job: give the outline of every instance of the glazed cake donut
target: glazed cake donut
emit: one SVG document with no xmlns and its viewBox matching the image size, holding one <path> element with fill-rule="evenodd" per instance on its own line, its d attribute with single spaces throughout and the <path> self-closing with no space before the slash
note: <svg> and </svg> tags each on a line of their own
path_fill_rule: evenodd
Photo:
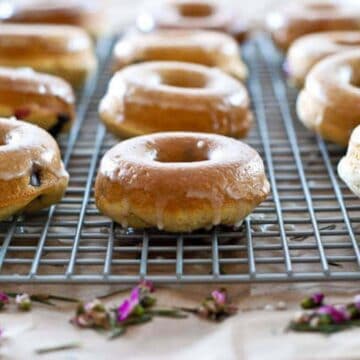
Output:
<svg viewBox="0 0 360 360">
<path fill-rule="evenodd" d="M 49 131 L 54 135 L 63 130 L 68 130 L 75 117 L 75 98 L 71 86 L 65 81 L 60 78 L 35 72 L 31 69 L 27 68 L 4 68 L 0 67 L 0 117 L 14 117 L 37 125 Z"/>
<path fill-rule="evenodd" d="M 307 127 L 317 132 L 326 139 L 341 145 L 346 146 L 352 131 L 360 122 L 360 90 L 358 86 L 360 83 L 360 50 L 351 50 L 346 52 L 330 56 L 320 62 L 311 70 L 306 79 L 305 86 L 298 98 L 297 103 L 297 112 L 300 119 Z"/>
<path fill-rule="evenodd" d="M 58 146 L 54 139 L 44 130 L 38 127 L 18 120 L 0 118 L 0 220 L 4 220 L 14 214 L 21 212 L 32 212 L 49 206 L 61 200 L 68 183 L 68 175 L 61 160 Z"/>
<path fill-rule="evenodd" d="M 137 20 L 137 26 L 140 31 L 149 32 L 155 28 L 168 29 L 196 30 L 201 29 L 212 30 L 229 33 L 239 41 L 243 41 L 247 37 L 248 27 L 244 20 L 240 21 L 233 13 L 231 7 L 227 7 L 215 1 L 207 0 L 170 0 L 168 1 L 163 1 L 157 6 L 153 7 L 147 12 L 142 13 Z"/>
<path fill-rule="evenodd" d="M 176 62 L 148 62 L 129 66 L 115 74 L 109 85 L 108 90 L 99 107 L 99 113 L 102 120 L 110 131 L 121 137 L 127 137 L 162 131 L 193 131 L 215 133 L 238 137 L 246 136 L 252 121 L 252 114 L 249 108 L 249 98 L 245 87 L 237 80 L 217 69 L 195 64 Z"/>
<path fill-rule="evenodd" d="M 321 60 L 328 56 L 338 53 L 358 48 L 360 50 L 360 31 L 345 31 L 341 32 L 326 32 L 306 35 L 295 41 L 288 50 L 287 57 L 284 65 L 289 81 L 297 86 L 303 86 L 306 76 L 312 67 Z"/>
<path fill-rule="evenodd" d="M 217 32 L 207 31 L 185 30 L 159 30 L 154 32 L 145 34 L 130 34 L 119 41 L 116 45 L 114 51 L 114 69 L 118 70 L 130 64 L 148 61 L 180 61 L 200 64 L 212 67 L 217 67 L 241 80 L 245 80 L 247 73 L 246 65 L 242 61 L 240 56 L 239 47 L 235 40 L 226 34 Z"/>
<path fill-rule="evenodd" d="M 4 6 L 0 8 L 0 18 L 6 22 L 30 24 L 34 23 L 41 24 L 72 25 L 84 28 L 90 34 L 95 37 L 102 35 L 108 31 L 108 27 L 105 14 L 104 8 L 101 4 L 101 1 L 91 0 L 58 0 L 54 1 L 44 0 L 32 0 L 23 2 L 7 2 L 8 6 Z"/>
<path fill-rule="evenodd" d="M 350 30 L 360 30 L 360 4 L 344 0 L 340 1 L 314 1 L 306 3 L 295 1 L 290 1 L 275 12 L 270 12 L 266 19 L 267 27 L 272 35 L 274 41 L 280 49 L 285 50 L 298 38 L 306 34 L 327 31 Z"/>
<path fill-rule="evenodd" d="M 95 185 L 95 194 L 96 204 L 100 211 L 125 227 L 144 228 L 154 227 L 171 232 L 187 232 L 220 224 L 237 225 L 258 205 L 266 198 L 269 192 L 269 184 L 265 176 L 263 162 L 256 151 L 240 141 L 219 135 L 192 133 L 173 132 L 147 135 L 121 142 L 106 153 L 101 162 Z"/>
<path fill-rule="evenodd" d="M 71 83 L 73 86 L 78 87 L 82 85 L 89 74 L 95 70 L 97 63 L 91 39 L 82 29 L 69 26 L 43 25 L 30 25 L 0 24 L 0 66 L 13 67 L 30 67 L 38 71 L 62 77 Z"/>
<path fill-rule="evenodd" d="M 360 126 L 357 126 L 353 132 L 350 138 L 349 144 L 346 156 L 342 158 L 338 165 L 338 172 L 340 177 L 347 185 L 353 193 L 360 197 Z"/>
</svg>

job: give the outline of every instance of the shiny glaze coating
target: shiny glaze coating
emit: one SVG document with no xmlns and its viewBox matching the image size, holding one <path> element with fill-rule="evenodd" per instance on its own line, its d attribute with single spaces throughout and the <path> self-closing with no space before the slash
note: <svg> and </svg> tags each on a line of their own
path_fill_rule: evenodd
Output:
<svg viewBox="0 0 360 360">
<path fill-rule="evenodd" d="M 288 50 L 287 57 L 285 63 L 286 71 L 290 82 L 299 87 L 303 86 L 306 76 L 313 66 L 321 60 L 331 55 L 342 52 L 358 48 L 360 50 L 360 31 L 343 31 L 341 32 L 326 32 L 306 35 L 295 41 Z"/>
<path fill-rule="evenodd" d="M 68 175 L 64 168 L 60 156 L 60 152 L 56 142 L 47 132 L 36 126 L 14 119 L 10 119 L 0 118 L 0 186 L 1 190 L 0 197 L 0 220 L 5 219 L 15 213 L 22 211 L 34 211 L 50 205 L 60 200 L 66 188 L 68 181 Z M 35 184 L 31 178 L 36 177 Z"/>
<path fill-rule="evenodd" d="M 168 231 L 191 231 L 202 228 L 208 228 L 218 224 L 236 225 L 268 196 L 269 185 L 264 172 L 263 162 L 256 151 L 240 141 L 218 135 L 195 133 L 172 132 L 147 135 L 121 142 L 106 153 L 102 159 L 96 181 L 95 190 L 96 204 L 103 213 L 123 225 L 137 228 L 156 227 Z"/>
<path fill-rule="evenodd" d="M 305 87 L 300 94 L 297 101 L 297 112 L 300 120 L 308 127 L 317 132 L 326 139 L 341 145 L 346 146 L 352 131 L 360 122 L 360 90 L 358 86 L 360 83 L 360 50 L 350 50 L 346 52 L 330 56 L 315 65 L 308 75 L 306 79 Z"/>
<path fill-rule="evenodd" d="M 32 0 L 34 1 L 21 2 L 17 3 L 9 1 L 9 6 L 0 8 L 0 18 L 5 22 L 31 24 L 45 24 L 68 25 L 78 26 L 83 28 L 93 36 L 97 37 L 107 31 L 107 23 L 103 6 L 101 5 L 101 1 L 91 0 L 58 0 L 54 1 L 44 0 Z M 6 11 L 1 12 L 2 8 Z"/>
<path fill-rule="evenodd" d="M 295 1 L 290 1 L 277 10 L 269 13 L 266 20 L 268 30 L 270 31 L 275 42 L 280 49 L 285 50 L 298 38 L 306 34 L 327 31 L 352 30 L 360 30 L 360 4 L 344 0 L 324 1 L 315 0 L 308 3 L 304 3 Z"/>
<path fill-rule="evenodd" d="M 58 122 L 60 118 L 67 118 L 67 122 L 63 125 L 66 130 L 75 119 L 75 97 L 71 86 L 65 81 L 60 78 L 35 72 L 31 69 L 27 68 L 19 68 L 17 69 L 0 67 L 0 117 L 9 117 L 14 116 L 22 120 L 33 123 L 48 130 L 54 127 Z"/>
<path fill-rule="evenodd" d="M 198 29 L 209 30 L 213 30 L 228 33 L 239 41 L 243 41 L 247 37 L 248 28 L 247 24 L 243 21 L 236 17 L 229 6 L 222 5 L 218 2 L 209 0 L 172 0 L 168 1 L 163 1 L 157 6 L 152 6 L 149 11 L 141 14 L 137 20 L 137 26 L 140 31 L 148 32 L 156 28 L 165 29 L 200 30 Z"/>
<path fill-rule="evenodd" d="M 212 67 L 217 67 L 241 80 L 245 80 L 247 73 L 246 65 L 242 62 L 237 42 L 231 37 L 223 33 L 210 31 L 190 30 L 160 30 L 149 33 L 132 33 L 119 40 L 114 49 L 114 69 L 118 70 L 130 64 L 148 61 L 180 61 L 200 64 Z"/>
<path fill-rule="evenodd" d="M 194 64 L 177 62 L 148 62 L 129 66 L 115 74 L 110 83 L 107 93 L 101 102 L 99 109 L 100 117 L 109 129 L 117 135 L 126 137 L 161 131 L 194 131 L 216 133 L 240 137 L 246 136 L 252 121 L 252 115 L 250 111 L 248 95 L 245 87 L 237 80 L 217 69 Z"/>
<path fill-rule="evenodd" d="M 360 197 L 360 126 L 357 126 L 354 130 L 351 136 L 348 147 L 346 156 L 342 158 L 338 165 L 338 171 L 339 175 L 351 190 L 353 192 Z"/>
<path fill-rule="evenodd" d="M 38 71 L 48 73 L 59 76 L 69 81 L 73 86 L 80 86 L 84 82 L 89 73 L 95 70 L 97 65 L 97 61 L 94 53 L 93 44 L 86 32 L 79 28 L 71 26 L 38 25 L 0 24 L 0 66 L 17 67 L 30 67 Z"/>
</svg>

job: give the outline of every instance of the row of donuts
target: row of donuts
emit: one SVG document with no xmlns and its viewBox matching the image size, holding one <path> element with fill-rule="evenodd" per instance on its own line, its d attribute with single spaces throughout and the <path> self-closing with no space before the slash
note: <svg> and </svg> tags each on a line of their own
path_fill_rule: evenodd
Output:
<svg viewBox="0 0 360 360">
<path fill-rule="evenodd" d="M 60 201 L 67 188 L 69 176 L 64 167 L 58 145 L 53 136 L 64 130 L 68 130 L 75 119 L 75 97 L 73 88 L 80 88 L 97 66 L 92 38 L 103 35 L 106 27 L 106 22 L 100 7 L 100 3 L 80 0 L 71 0 L 51 2 L 41 0 L 37 1 L 17 2 L 4 0 L 0 5 L 0 184 L 1 191 L 0 200 L 0 220 L 6 219 L 16 213 L 37 211 Z"/>
<path fill-rule="evenodd" d="M 360 2 L 344 0 L 302 3 L 291 2 L 286 6 L 268 15 L 267 24 L 274 41 L 280 49 L 287 51 L 284 69 L 290 83 L 300 88 L 296 107 L 298 117 L 305 126 L 329 141 L 342 146 L 348 146 L 347 154 L 340 162 L 338 166 L 338 174 L 356 195 L 360 197 L 360 89 Z"/>
<path fill-rule="evenodd" d="M 169 231 L 192 231 L 220 224 L 238 226 L 247 215 L 266 198 L 270 190 L 265 174 L 263 162 L 256 151 L 242 142 L 229 137 L 243 138 L 247 135 L 253 121 L 248 93 L 242 82 L 246 79 L 247 69 L 240 56 L 239 47 L 234 37 L 234 26 L 232 13 L 214 1 L 169 1 L 163 8 L 152 10 L 152 20 L 161 28 L 147 33 L 130 32 L 116 44 L 114 51 L 114 67 L 117 71 L 111 80 L 107 91 L 99 106 L 99 116 L 110 132 L 121 137 L 132 137 L 109 150 L 102 159 L 95 184 L 95 200 L 100 211 L 125 227 L 143 228 L 152 227 Z M 141 14 L 137 23 L 140 26 L 152 22 Z M 238 34 L 235 38 L 244 38 Z"/>
<path fill-rule="evenodd" d="M 107 153 L 102 160 L 95 188 L 96 202 L 100 210 L 124 226 L 141 227 L 156 227 L 171 231 L 190 231 L 219 224 L 236 225 L 256 206 L 265 199 L 269 191 L 262 161 L 257 152 L 241 142 L 218 134 L 242 137 L 246 135 L 252 121 L 247 90 L 238 79 L 246 78 L 246 68 L 239 56 L 237 42 L 228 34 L 213 31 L 183 29 L 183 19 L 176 26 L 164 25 L 166 29 L 178 26 L 182 29 L 161 30 L 148 34 L 130 34 L 118 43 L 115 49 L 115 68 L 125 68 L 116 73 L 100 106 L 100 115 L 109 130 L 120 136 L 131 136 L 152 133 L 144 137 L 137 137 L 121 143 Z M 210 2 L 177 1 L 170 3 L 196 28 L 207 28 L 234 33 L 234 25 L 219 6 Z M 53 141 L 52 143 L 53 156 L 51 162 L 40 161 L 33 157 L 37 154 L 42 158 L 51 159 L 46 147 L 32 142 L 33 159 L 27 162 L 23 184 L 32 189 L 45 188 L 48 170 L 60 181 L 65 174 Z M 48 205 L 50 200 L 39 191 L 23 206 L 14 208 L 14 197 L 7 201 L 8 209 L 2 217 L 7 216 L 15 211 L 39 208 L 39 199 L 43 199 L 40 205 Z M 15 121 L 7 130 L 2 148 L 18 146 L 16 131 L 30 131 L 27 125 Z M 199 22 L 197 14 L 202 12 L 207 21 Z M 54 163 L 55 152 L 58 165 L 56 172 L 50 165 Z M 21 115 L 28 113 L 21 108 L 15 112 Z M 40 128 L 32 131 L 40 136 Z M 44 90 L 37 93 L 36 102 Z M 135 62 L 142 63 L 125 66 Z M 17 183 L 12 187 L 19 188 Z"/>
</svg>

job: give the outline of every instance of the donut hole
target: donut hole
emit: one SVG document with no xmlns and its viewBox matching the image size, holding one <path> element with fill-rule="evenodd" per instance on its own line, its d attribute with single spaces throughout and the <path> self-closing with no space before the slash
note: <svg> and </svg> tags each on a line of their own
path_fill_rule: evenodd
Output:
<svg viewBox="0 0 360 360">
<path fill-rule="evenodd" d="M 191 3 L 183 3 L 177 4 L 177 9 L 180 15 L 184 17 L 206 17 L 211 16 L 214 12 L 214 8 L 215 7 L 210 4 L 199 2 L 195 2 Z"/>
<path fill-rule="evenodd" d="M 29 184 L 34 187 L 40 187 L 41 185 L 41 171 L 39 167 L 35 165 L 34 165 L 31 172 L 30 177 Z"/>
<path fill-rule="evenodd" d="M 155 144 L 152 149 L 155 155 L 153 160 L 158 162 L 165 163 L 188 163 L 208 161 L 209 159 L 209 148 L 207 144 L 201 140 L 189 139 L 162 139 Z"/>
<path fill-rule="evenodd" d="M 161 74 L 161 78 L 162 84 L 173 87 L 186 88 L 204 88 L 207 83 L 206 77 L 202 74 L 197 72 L 187 71 L 175 70 L 177 71 L 165 71 Z"/>
</svg>

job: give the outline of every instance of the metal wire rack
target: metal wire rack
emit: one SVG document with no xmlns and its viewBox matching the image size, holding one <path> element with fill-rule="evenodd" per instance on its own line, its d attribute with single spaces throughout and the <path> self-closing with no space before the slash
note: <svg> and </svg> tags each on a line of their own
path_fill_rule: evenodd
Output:
<svg viewBox="0 0 360 360">
<path fill-rule="evenodd" d="M 281 71 L 281 58 L 268 38 L 262 35 L 245 45 L 243 53 L 250 68 L 249 88 L 257 121 L 247 141 L 260 152 L 264 159 L 272 189 L 270 197 L 248 217 L 240 229 L 218 227 L 210 231 L 201 231 L 190 234 L 170 234 L 162 232 L 125 230 L 97 212 L 93 197 L 93 184 L 99 161 L 105 151 L 117 142 L 98 121 L 97 107 L 110 77 L 107 62 L 113 40 L 105 39 L 98 44 L 100 63 L 99 73 L 89 80 L 79 98 L 78 119 L 70 134 L 59 138 L 65 164 L 72 177 L 65 197 L 59 204 L 32 216 L 19 217 L 0 223 L 0 283 L 135 283 L 144 277 L 162 283 L 312 281 L 360 279 L 360 253 L 356 239 L 360 230 L 360 201 L 351 194 L 337 176 L 336 166 L 344 150 L 323 141 L 306 130 L 297 120 L 294 111 L 296 91 L 287 87 Z"/>
</svg>

